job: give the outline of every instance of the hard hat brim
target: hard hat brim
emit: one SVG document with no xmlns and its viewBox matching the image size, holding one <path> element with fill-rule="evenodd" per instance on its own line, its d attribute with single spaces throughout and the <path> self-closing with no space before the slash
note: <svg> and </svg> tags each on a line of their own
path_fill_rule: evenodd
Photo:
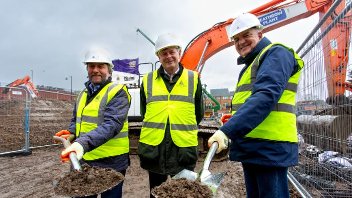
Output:
<svg viewBox="0 0 352 198">
<path fill-rule="evenodd" d="M 89 63 L 104 63 L 108 65 L 109 67 L 113 68 L 114 66 L 112 63 L 104 61 L 94 60 L 96 59 L 90 59 L 92 60 L 87 60 L 82 63 L 86 65 Z"/>
<path fill-rule="evenodd" d="M 258 30 L 262 30 L 263 28 L 263 26 L 255 26 L 248 28 L 246 27 L 239 29 L 234 32 L 233 31 L 233 35 L 230 35 L 229 38 L 231 39 L 235 36 L 243 32 L 252 28 L 257 28 Z"/>
<path fill-rule="evenodd" d="M 181 50 L 181 46 L 177 45 L 169 45 L 171 46 L 166 46 L 159 49 L 154 53 L 158 56 L 158 53 L 163 50 L 168 48 L 172 48 L 173 47 Z"/>
</svg>

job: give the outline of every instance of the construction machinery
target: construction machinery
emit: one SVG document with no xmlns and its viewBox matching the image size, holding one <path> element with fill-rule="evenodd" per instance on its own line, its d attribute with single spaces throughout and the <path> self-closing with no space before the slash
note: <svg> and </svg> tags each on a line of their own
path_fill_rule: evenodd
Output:
<svg viewBox="0 0 352 198">
<path fill-rule="evenodd" d="M 250 11 L 249 12 L 257 16 L 264 28 L 263 33 L 267 32 L 306 18 L 318 13 L 320 21 L 316 27 L 320 28 L 321 33 L 316 42 L 321 42 L 323 47 L 323 64 L 321 64 L 319 70 L 325 72 L 328 95 L 326 99 L 331 104 L 341 104 L 341 98 L 345 98 L 344 93 L 347 91 L 352 91 L 352 86 L 351 82 L 346 81 L 351 30 L 351 15 L 349 10 L 351 9 L 351 1 L 339 0 L 295 0 L 291 1 L 285 0 L 273 0 Z M 227 31 L 229 30 L 231 24 L 234 19 L 231 18 L 223 22 L 219 22 L 209 29 L 202 32 L 190 41 L 184 51 L 181 61 L 185 68 L 197 71 L 201 73 L 207 60 L 215 54 L 224 49 L 235 44 L 229 39 Z M 331 128 L 331 124 L 335 125 L 338 120 L 337 116 L 333 117 L 326 116 L 321 122 L 315 122 L 318 126 L 312 128 L 318 128 L 324 126 L 323 131 L 327 131 L 324 128 Z M 215 130 L 208 130 L 208 127 L 201 127 L 199 135 L 204 136 L 204 129 L 212 134 Z M 304 121 L 298 120 L 298 129 L 302 129 L 299 122 L 310 123 L 313 121 L 307 121 L 307 116 Z M 300 53 L 301 57 L 305 55 L 309 49 Z M 335 26 L 331 25 L 340 18 L 341 20 Z M 339 111 L 350 112 L 352 113 L 352 109 Z M 325 111 L 325 115 L 331 115 L 331 112 Z M 296 31 L 307 31 L 303 28 Z M 351 126 L 347 130 L 352 129 L 352 124 L 347 126 Z M 326 122 L 327 118 L 331 122 Z M 344 123 L 338 124 L 344 126 Z"/>
<path fill-rule="evenodd" d="M 205 87 L 203 87 L 203 89 L 202 89 L 204 94 L 215 103 L 215 105 L 211 105 L 210 110 L 211 108 L 211 112 L 205 112 L 204 117 L 205 118 L 209 118 L 213 117 L 218 110 L 220 110 L 221 104 L 207 91 Z"/>
<path fill-rule="evenodd" d="M 329 10 L 334 9 L 336 13 L 342 12 L 347 7 L 351 4 L 342 0 L 337 1 L 329 0 L 295 0 L 291 1 L 285 0 L 273 0 L 248 12 L 256 15 L 259 19 L 264 28 L 262 32 L 268 32 L 294 22 L 311 16 L 318 13 L 321 20 Z M 330 25 L 334 19 L 333 17 L 328 18 L 321 27 L 322 31 L 329 29 L 332 33 L 323 38 L 322 41 L 324 46 L 330 46 L 331 49 L 324 50 L 324 69 L 327 74 L 327 81 L 329 93 L 329 97 L 333 98 L 339 95 L 344 94 L 345 90 L 352 90 L 352 84 L 346 81 L 346 73 L 348 54 L 350 34 L 351 20 L 350 16 L 344 16 L 344 23 L 339 24 L 338 27 L 331 27 Z M 201 73 L 206 61 L 215 54 L 224 49 L 235 44 L 228 37 L 228 30 L 231 24 L 234 19 L 232 18 L 223 22 L 219 22 L 209 29 L 202 32 L 192 39 L 186 47 L 180 61 L 184 67 L 188 69 L 197 71 Z M 220 126 L 216 124 L 201 124 L 199 134 L 203 142 L 203 149 L 207 150 L 206 140 Z M 154 45 L 151 39 L 144 34 L 139 28 L 138 31 Z M 341 36 L 337 37 L 336 34 L 344 34 Z M 217 104 L 217 100 L 213 101 Z M 336 46 L 338 42 L 339 47 Z"/>
<path fill-rule="evenodd" d="M 38 91 L 35 87 L 33 83 L 32 83 L 30 78 L 27 74 L 24 78 L 18 79 L 6 85 L 6 88 L 1 92 L 4 94 L 8 93 L 12 86 L 13 87 L 17 87 L 22 85 L 26 87 L 27 91 L 28 91 L 32 98 L 35 98 L 39 96 Z"/>
<path fill-rule="evenodd" d="M 293 1 L 281 0 L 274 0 L 248 12 L 256 15 L 264 27 L 263 32 L 268 32 L 294 22 L 311 16 L 318 12 L 321 20 L 334 2 L 333 0 L 297 0 Z M 338 28 L 334 27 L 329 27 L 334 18 L 330 18 L 322 25 L 322 29 L 331 28 L 336 28 L 336 31 L 324 38 L 322 43 L 327 43 L 332 48 L 324 50 L 325 66 L 326 73 L 333 73 L 328 83 L 329 96 L 333 96 L 343 94 L 345 90 L 352 90 L 352 84 L 345 81 L 346 73 L 346 66 L 348 58 L 348 54 L 350 34 L 351 20 L 350 16 L 345 16 L 344 23 L 340 24 Z M 218 52 L 234 44 L 228 37 L 227 31 L 233 20 L 233 18 L 216 24 L 211 28 L 197 35 L 187 46 L 181 59 L 181 63 L 187 68 L 201 72 L 206 61 L 212 56 Z M 344 9 L 343 5 L 351 5 L 343 0 L 336 9 L 336 11 L 340 11 Z M 336 34 L 343 34 L 343 36 L 336 37 Z M 340 47 L 336 47 L 338 43 Z M 340 72 L 333 72 L 338 70 Z M 337 40 L 333 38 L 339 38 Z"/>
<path fill-rule="evenodd" d="M 293 1 L 281 0 L 273 0 L 255 9 L 249 11 L 257 16 L 264 27 L 263 32 L 268 32 L 294 22 L 311 16 L 319 12 L 320 19 L 323 19 L 328 11 L 332 10 L 336 13 L 344 13 L 346 16 L 335 16 L 327 18 L 321 26 L 322 36 L 322 42 L 324 47 L 324 70 L 327 75 L 327 82 L 329 97 L 333 98 L 344 94 L 346 90 L 352 91 L 352 86 L 351 82 L 346 81 L 346 74 L 348 61 L 351 20 L 351 15 L 346 15 L 351 5 L 351 1 L 315 0 L 297 0 Z M 184 51 L 181 62 L 186 68 L 201 72 L 206 61 L 215 54 L 224 49 L 235 44 L 228 37 L 227 31 L 233 20 L 232 18 L 226 21 L 215 24 L 214 26 L 196 36 L 187 46 Z M 343 21 L 332 28 L 331 23 L 339 17 L 343 17 Z M 329 34 L 326 33 L 329 29 Z"/>
<path fill-rule="evenodd" d="M 298 0 L 294 1 L 280 0 L 274 0 L 248 12 L 256 15 L 264 27 L 263 32 L 268 32 L 294 22 L 311 16 L 316 13 L 319 13 L 320 20 L 333 4 L 334 0 Z M 215 54 L 224 49 L 235 44 L 228 37 L 227 31 L 233 20 L 232 18 L 226 21 L 215 24 L 213 27 L 197 35 L 187 46 L 181 59 L 181 63 L 187 68 L 201 72 L 206 61 Z M 351 89 L 351 83 L 347 82 L 338 74 L 342 73 L 346 77 L 346 69 L 345 60 L 348 59 L 348 42 L 350 34 L 351 19 L 350 16 L 345 16 L 345 23 L 329 37 L 335 38 L 337 34 L 344 34 L 344 36 L 338 36 L 339 40 L 335 40 L 327 38 L 322 41 L 325 43 L 341 43 L 340 48 L 336 48 L 336 45 L 331 45 L 332 51 L 326 50 L 324 54 L 325 59 L 325 68 L 327 73 L 332 73 L 332 71 L 341 70 L 339 73 L 332 76 L 331 81 L 329 84 L 329 93 L 332 95 L 343 94 L 346 89 Z M 323 24 L 322 28 L 327 28 L 331 24 L 333 19 L 329 19 Z M 343 2 L 335 9 L 340 11 L 344 9 L 343 5 L 351 5 Z"/>
<path fill-rule="evenodd" d="M 324 66 L 321 68 L 327 73 L 328 96 L 331 100 L 344 94 L 345 90 L 352 90 L 352 86 L 350 82 L 346 81 L 346 77 L 348 54 L 350 35 L 351 20 L 350 15 L 344 16 L 343 22 L 333 27 L 331 25 L 334 20 L 340 16 L 330 17 L 325 20 L 321 26 L 322 35 L 326 35 L 321 39 L 324 47 Z M 332 10 L 336 13 L 342 13 L 352 4 L 343 0 L 336 1 L 330 0 L 296 0 L 292 1 L 282 0 L 273 0 L 248 12 L 255 14 L 259 19 L 264 28 L 262 32 L 268 32 L 299 20 L 305 19 L 319 12 L 320 19 L 326 18 L 326 13 Z M 224 49 L 235 44 L 228 37 L 228 29 L 234 19 L 232 18 L 222 22 L 218 23 L 209 29 L 202 32 L 189 42 L 185 49 L 180 61 L 184 67 L 188 69 L 197 71 L 201 73 L 206 61 L 215 54 Z M 206 139 L 220 126 L 216 124 L 201 123 L 199 134 L 203 143 L 204 150 L 207 150 Z M 154 43 L 139 29 L 136 31 L 139 32 L 150 41 L 154 46 Z M 331 33 L 327 34 L 328 29 Z M 341 36 L 336 36 L 338 34 Z"/>
</svg>

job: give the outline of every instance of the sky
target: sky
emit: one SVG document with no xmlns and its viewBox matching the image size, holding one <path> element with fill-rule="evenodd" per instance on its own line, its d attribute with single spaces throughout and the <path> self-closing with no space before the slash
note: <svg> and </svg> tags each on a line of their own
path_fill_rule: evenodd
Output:
<svg viewBox="0 0 352 198">
<path fill-rule="evenodd" d="M 159 34 L 170 32 L 179 36 L 184 44 L 184 46 L 200 33 L 210 28 L 215 24 L 235 17 L 239 14 L 256 8 L 271 0 L 179 0 L 175 1 L 163 0 L 76 0 L 72 1 L 66 0 L 1 0 L 0 7 L 4 9 L 0 14 L 0 24 L 2 25 L 0 33 L 0 54 L 1 62 L 0 85 L 3 86 L 19 78 L 29 75 L 35 85 L 43 85 L 63 88 L 69 90 L 71 84 L 70 80 L 72 75 L 72 84 L 73 90 L 81 90 L 85 81 L 87 81 L 87 72 L 83 63 L 85 51 L 93 46 L 100 46 L 110 51 L 114 59 L 126 59 L 139 58 L 140 63 L 154 63 L 158 61 L 154 53 L 154 46 L 145 38 L 141 34 L 136 32 L 137 28 L 141 30 L 151 39 L 155 41 Z M 216 54 L 207 61 L 202 72 L 202 83 L 207 85 L 208 89 L 226 88 L 233 90 L 240 71 L 243 65 L 237 65 L 236 60 L 239 55 L 235 52 L 234 45 Z M 319 20 L 316 14 L 308 18 L 300 20 L 265 34 L 272 42 L 281 42 L 296 50 Z M 151 65 L 141 65 L 139 73 L 145 73 L 151 71 Z"/>
</svg>

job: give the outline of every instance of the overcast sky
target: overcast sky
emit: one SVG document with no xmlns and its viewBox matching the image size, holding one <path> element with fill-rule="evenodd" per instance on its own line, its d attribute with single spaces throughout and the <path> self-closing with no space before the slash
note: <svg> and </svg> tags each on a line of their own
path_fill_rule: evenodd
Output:
<svg viewBox="0 0 352 198">
<path fill-rule="evenodd" d="M 150 62 L 154 63 L 158 60 L 154 53 L 154 46 L 140 34 L 135 31 L 139 28 L 154 41 L 159 34 L 169 32 L 179 35 L 185 45 L 197 35 L 217 23 L 234 17 L 241 13 L 256 8 L 271 0 L 176 0 L 78 0 L 1 0 L 0 6 L 3 10 L 0 14 L 1 29 L 0 34 L 0 47 L 1 67 L 0 82 L 2 86 L 26 75 L 33 76 L 34 85 L 44 85 L 70 89 L 69 75 L 73 77 L 73 90 L 81 90 L 87 78 L 87 73 L 82 63 L 85 52 L 92 45 L 104 47 L 111 51 L 115 59 L 139 58 L 140 62 Z M 242 65 L 236 65 L 237 54 L 232 46 L 215 55 L 206 62 L 202 74 L 202 83 L 207 84 L 209 89 L 220 88 L 228 88 L 232 91 Z M 313 16 L 296 22 L 265 34 L 271 41 L 280 42 L 297 49 L 318 21 L 318 16 Z M 151 71 L 151 66 L 141 66 L 140 73 Z"/>
</svg>

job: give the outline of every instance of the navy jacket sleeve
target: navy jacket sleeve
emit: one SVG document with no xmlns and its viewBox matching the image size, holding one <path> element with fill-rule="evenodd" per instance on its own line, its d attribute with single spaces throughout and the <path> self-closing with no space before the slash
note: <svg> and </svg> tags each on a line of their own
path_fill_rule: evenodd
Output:
<svg viewBox="0 0 352 198">
<path fill-rule="evenodd" d="M 71 119 L 70 124 L 68 131 L 70 131 L 70 133 L 76 135 L 75 133 L 76 129 L 76 104 L 77 106 L 76 102 L 73 109 L 73 115 Z"/>
<path fill-rule="evenodd" d="M 125 119 L 127 119 L 128 112 L 130 105 L 128 98 L 129 93 L 122 89 L 117 92 L 115 96 L 110 101 L 107 105 L 105 110 L 103 123 L 99 125 L 96 129 L 80 136 L 80 137 L 75 140 L 79 143 L 83 146 L 85 152 L 90 151 L 98 147 L 106 142 L 110 139 L 117 135 L 121 130 L 123 126 Z"/>
<path fill-rule="evenodd" d="M 231 139 L 235 139 L 239 137 L 243 137 L 261 123 L 270 113 L 280 98 L 287 84 L 288 80 L 295 70 L 296 65 L 296 61 L 292 53 L 282 46 L 274 46 L 267 51 L 262 57 L 260 66 L 258 70 L 256 80 L 253 86 L 252 94 L 238 110 L 220 129 Z"/>
</svg>

